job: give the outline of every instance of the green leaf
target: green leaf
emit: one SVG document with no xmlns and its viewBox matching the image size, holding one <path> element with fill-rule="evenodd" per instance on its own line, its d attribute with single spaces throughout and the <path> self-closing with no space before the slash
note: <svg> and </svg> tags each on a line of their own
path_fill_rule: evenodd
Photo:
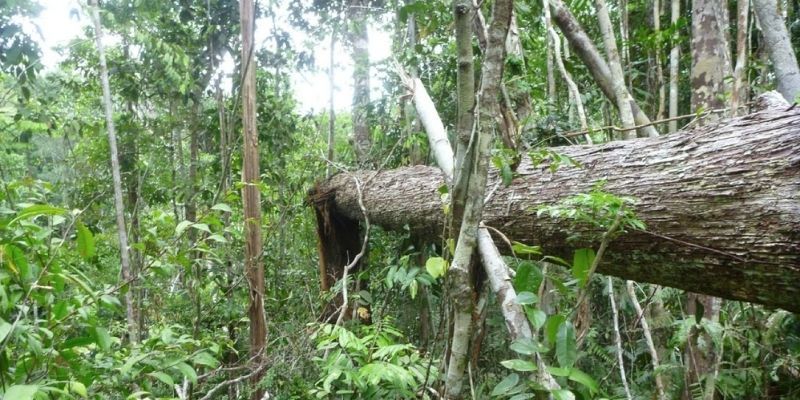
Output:
<svg viewBox="0 0 800 400">
<path fill-rule="evenodd" d="M 448 268 L 448 264 L 446 260 L 440 257 L 430 257 L 426 262 L 425 268 L 427 272 L 434 278 L 440 277 L 444 275 Z"/>
<path fill-rule="evenodd" d="M 13 325 L 9 323 L 1 318 L 0 319 L 0 343 L 3 343 L 5 339 L 9 334 L 12 330 Z"/>
<path fill-rule="evenodd" d="M 571 372 L 571 368 L 562 368 L 551 366 L 547 366 L 546 371 L 550 374 L 554 376 L 561 377 L 567 377 L 569 376 Z"/>
<path fill-rule="evenodd" d="M 87 389 L 84 384 L 78 381 L 70 381 L 67 385 L 67 392 L 74 393 L 84 398 L 88 397 Z"/>
<path fill-rule="evenodd" d="M 192 360 L 195 364 L 204 365 L 212 368 L 216 368 L 219 364 L 219 361 L 207 352 L 201 352 L 194 356 Z"/>
<path fill-rule="evenodd" d="M 227 243 L 227 239 L 226 239 L 221 235 L 217 234 L 213 234 L 209 236 L 208 239 L 213 240 L 220 243 Z"/>
<path fill-rule="evenodd" d="M 93 236 L 90 230 L 82 223 L 78 221 L 77 226 L 77 249 L 82 258 L 86 260 L 89 260 L 93 258 L 95 254 L 95 241 Z"/>
<path fill-rule="evenodd" d="M 524 360 L 518 359 L 513 359 L 509 360 L 505 360 L 500 363 L 505 367 L 516 371 L 527 372 L 538 370 L 537 369 L 536 365 L 532 362 Z"/>
<path fill-rule="evenodd" d="M 573 381 L 581 384 L 589 390 L 591 394 L 596 394 L 599 390 L 599 386 L 597 382 L 593 378 L 587 374 L 577 369 L 573 368 L 570 372 L 569 379 Z"/>
<path fill-rule="evenodd" d="M 13 273 L 24 280 L 29 280 L 33 279 L 25 254 L 21 249 L 14 245 L 6 243 L 2 256 L 4 262 L 11 271 Z"/>
<path fill-rule="evenodd" d="M 105 294 L 100 297 L 101 304 L 113 310 L 120 309 L 123 307 L 120 301 L 117 297 L 107 294 Z"/>
<path fill-rule="evenodd" d="M 176 227 L 175 231 L 176 235 L 180 236 L 187 228 L 193 224 L 191 221 L 184 220 L 179 223 Z"/>
<path fill-rule="evenodd" d="M 538 300 L 538 296 L 533 293 L 525 291 L 518 293 L 516 298 L 515 300 L 518 304 L 522 305 L 526 305 L 535 304 Z"/>
<path fill-rule="evenodd" d="M 527 400 L 535 397 L 535 394 L 531 393 L 519 393 L 510 398 L 509 400 Z"/>
<path fill-rule="evenodd" d="M 184 362 L 179 362 L 173 366 L 178 370 L 188 379 L 195 384 L 197 383 L 197 374 L 195 370 L 189 365 Z"/>
<path fill-rule="evenodd" d="M 517 255 L 540 255 L 542 254 L 540 246 L 531 246 L 520 242 L 514 241 L 512 244 L 512 248 L 513 252 Z"/>
<path fill-rule="evenodd" d="M 94 335 L 95 341 L 101 349 L 105 351 L 109 351 L 112 343 L 112 339 L 107 329 L 103 327 L 94 327 Z"/>
<path fill-rule="evenodd" d="M 5 392 L 4 399 L 15 400 L 32 400 L 39 389 L 39 385 L 13 385 Z"/>
<path fill-rule="evenodd" d="M 503 395 L 509 391 L 515 386 L 517 385 L 520 379 L 519 374 L 513 373 L 506 377 L 499 383 L 495 387 L 491 393 L 491 397 L 495 397 Z"/>
<path fill-rule="evenodd" d="M 546 352 L 548 349 L 541 344 L 536 342 L 531 338 L 522 338 L 514 341 L 510 346 L 511 350 L 512 350 L 519 354 L 526 355 L 532 355 L 536 353 Z"/>
<path fill-rule="evenodd" d="M 561 324 L 558 330 L 556 341 L 556 357 L 560 366 L 570 368 L 573 366 L 577 358 L 577 347 L 575 335 L 575 330 L 573 324 L 569 321 L 565 321 L 565 323 Z"/>
<path fill-rule="evenodd" d="M 551 344 L 555 343 L 556 339 L 556 335 L 558 331 L 560 326 L 566 319 L 564 315 L 556 314 L 549 317 L 548 318 L 545 324 L 545 337 L 547 338 L 547 342 Z"/>
<path fill-rule="evenodd" d="M 155 371 L 157 372 L 152 372 L 148 374 L 149 376 L 157 378 L 160 381 L 172 388 L 174 384 L 174 381 L 171 376 L 163 372 Z"/>
<path fill-rule="evenodd" d="M 585 286 L 587 277 L 590 268 L 595 258 L 595 253 L 593 249 L 589 248 L 583 248 L 581 249 L 577 249 L 574 253 L 572 268 L 572 273 L 574 278 L 578 279 L 580 286 Z"/>
<path fill-rule="evenodd" d="M 211 232 L 208 225 L 203 223 L 194 223 L 196 224 L 192 224 L 192 227 L 198 230 L 205 231 L 203 232 L 211 233 Z"/>
<path fill-rule="evenodd" d="M 39 204 L 35 204 L 27 207 L 20 211 L 17 215 L 13 220 L 9 222 L 9 226 L 10 225 L 20 220 L 30 218 L 37 217 L 43 215 L 61 215 L 66 213 L 66 210 L 61 208 L 55 207 L 48 205 Z"/>
<path fill-rule="evenodd" d="M 518 292 L 527 291 L 536 291 L 539 287 L 544 276 L 538 266 L 528 261 L 526 261 L 519 264 L 516 271 L 516 276 L 514 277 L 513 286 Z"/>
<path fill-rule="evenodd" d="M 559 389 L 551 392 L 553 396 L 554 400 L 575 400 L 575 396 L 571 391 L 564 389 Z"/>
<path fill-rule="evenodd" d="M 225 212 L 232 213 L 232 210 L 230 206 L 224 203 L 220 203 L 211 207 L 212 210 L 222 211 Z"/>
<path fill-rule="evenodd" d="M 531 323 L 534 329 L 538 331 L 545 323 L 547 319 L 547 315 L 541 310 L 539 308 L 531 310 L 527 313 L 528 319 Z"/>
</svg>

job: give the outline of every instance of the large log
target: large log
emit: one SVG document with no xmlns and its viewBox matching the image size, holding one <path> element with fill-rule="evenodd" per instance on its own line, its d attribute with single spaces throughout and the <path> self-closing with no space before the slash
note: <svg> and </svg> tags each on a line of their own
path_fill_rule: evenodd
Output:
<svg viewBox="0 0 800 400">
<path fill-rule="evenodd" d="M 598 272 L 627 279 L 663 285 L 726 298 L 755 302 L 800 313 L 800 110 L 782 107 L 667 136 L 610 143 L 598 146 L 572 146 L 555 149 L 579 162 L 583 167 L 562 166 L 553 174 L 545 165 L 533 166 L 529 159 L 521 163 L 510 186 L 498 188 L 486 206 L 483 220 L 513 240 L 542 247 L 546 254 L 569 256 L 574 248 L 598 245 L 590 239 L 568 240 L 578 230 L 587 233 L 591 229 L 537 214 L 539 206 L 554 204 L 572 195 L 589 192 L 598 181 L 606 180 L 605 191 L 638 199 L 633 211 L 646 225 L 646 230 L 629 230 L 614 240 Z M 384 171 L 360 171 L 336 175 L 316 188 L 314 198 L 336 217 L 356 221 L 363 218 L 357 202 L 358 195 L 352 179 L 357 178 L 364 184 L 363 198 L 371 223 L 392 230 L 408 229 L 418 238 L 438 241 L 446 224 L 439 188 L 444 182 L 441 172 L 435 167 L 416 166 Z M 492 188 L 499 177 L 493 170 L 489 184 Z M 498 242 L 498 248 L 508 250 L 508 246 Z"/>
</svg>

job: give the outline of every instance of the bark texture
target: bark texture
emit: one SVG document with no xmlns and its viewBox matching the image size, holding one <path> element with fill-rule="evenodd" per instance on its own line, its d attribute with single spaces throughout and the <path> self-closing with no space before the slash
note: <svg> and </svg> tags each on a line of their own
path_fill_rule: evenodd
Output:
<svg viewBox="0 0 800 400">
<path fill-rule="evenodd" d="M 248 315 L 250 326 L 250 356 L 260 361 L 266 348 L 266 325 L 263 302 L 265 285 L 264 269 L 261 256 L 262 245 L 261 228 L 261 205 L 258 185 L 260 178 L 259 166 L 258 133 L 256 123 L 256 101 L 255 56 L 253 52 L 255 11 L 253 0 L 243 0 L 240 4 L 240 19 L 242 35 L 242 79 L 243 133 L 244 139 L 242 177 L 244 184 L 242 194 L 245 222 L 244 232 L 245 238 L 245 272 L 249 288 L 249 302 Z M 263 396 L 263 389 L 254 389 L 251 398 L 257 400 Z M 258 383 L 262 374 L 255 372 L 252 379 L 254 385 Z"/>
<path fill-rule="evenodd" d="M 568 255 L 577 247 L 596 245 L 601 233 L 536 214 L 539 206 L 552 204 L 574 194 L 589 192 L 598 181 L 606 180 L 605 191 L 639 199 L 633 211 L 647 226 L 647 231 L 629 231 L 611 244 L 607 261 L 598 268 L 599 272 L 637 281 L 664 285 L 716 296 L 760 303 L 797 312 L 800 306 L 800 217 L 800 110 L 772 109 L 675 135 L 594 146 L 568 146 L 556 150 L 580 162 L 583 168 L 563 166 L 553 174 L 544 166 L 535 167 L 526 159 L 518 167 L 517 176 L 509 187 L 499 187 L 485 207 L 483 218 L 487 225 L 500 229 L 512 240 L 542 246 L 547 254 Z M 442 173 L 434 167 L 417 166 L 380 172 L 362 192 L 371 223 L 388 229 L 403 230 L 406 226 L 417 237 L 439 241 L 445 221 L 438 189 L 444 182 Z M 338 175 L 318 186 L 316 193 L 330 199 L 332 213 L 356 221 L 362 218 L 354 185 L 347 175 Z M 375 172 L 361 171 L 353 173 L 364 180 Z M 491 171 L 489 187 L 498 181 L 496 171 Z M 572 238 L 576 232 L 588 235 Z"/>
</svg>

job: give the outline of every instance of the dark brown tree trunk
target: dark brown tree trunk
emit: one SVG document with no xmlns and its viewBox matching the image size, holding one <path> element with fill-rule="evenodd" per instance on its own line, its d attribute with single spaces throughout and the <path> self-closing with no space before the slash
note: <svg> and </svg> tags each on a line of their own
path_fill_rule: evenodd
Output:
<svg viewBox="0 0 800 400">
<path fill-rule="evenodd" d="M 596 240 L 571 238 L 575 232 L 598 237 L 603 233 L 537 214 L 538 207 L 555 203 L 575 194 L 589 192 L 598 182 L 606 181 L 604 190 L 620 196 L 632 196 L 638 200 L 633 210 L 647 226 L 645 231 L 631 229 L 612 243 L 606 263 L 600 266 L 599 272 L 628 279 L 680 288 L 691 291 L 800 311 L 800 222 L 800 110 L 785 111 L 783 107 L 729 120 L 717 125 L 663 137 L 611 143 L 599 146 L 572 146 L 555 149 L 580 163 L 582 168 L 563 165 L 554 173 L 545 166 L 534 167 L 527 158 L 520 165 L 510 187 L 500 187 L 486 206 L 483 214 L 485 223 L 504 232 L 510 239 L 533 245 L 541 245 L 546 254 L 569 256 L 574 248 L 591 246 Z M 413 235 L 429 240 L 440 240 L 445 219 L 438 189 L 444 184 L 442 174 L 434 167 L 417 166 L 380 172 L 363 191 L 364 201 L 371 223 L 400 231 L 407 225 Z M 313 197 L 328 204 L 328 221 L 350 221 L 346 226 L 351 229 L 361 217 L 355 188 L 349 175 L 337 175 L 317 187 Z M 331 231 L 329 236 L 341 241 L 358 232 Z M 336 264 L 328 263 L 321 266 L 328 274 L 335 275 Z M 354 172 L 363 182 L 373 175 L 373 171 Z M 497 172 L 491 172 L 489 188 L 497 182 Z M 338 243 L 328 241 L 319 244 L 324 248 Z M 500 248 L 507 251 L 508 245 L 499 243 Z"/>
</svg>

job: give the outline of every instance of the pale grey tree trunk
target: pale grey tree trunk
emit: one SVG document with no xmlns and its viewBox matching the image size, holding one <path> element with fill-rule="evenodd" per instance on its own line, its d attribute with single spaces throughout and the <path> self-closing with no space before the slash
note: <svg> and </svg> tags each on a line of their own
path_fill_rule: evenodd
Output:
<svg viewBox="0 0 800 400">
<path fill-rule="evenodd" d="M 747 86 L 749 86 L 746 81 L 745 70 L 747 66 L 748 52 L 749 47 L 747 44 L 748 38 L 749 0 L 737 0 L 737 30 L 736 61 L 733 74 L 733 86 L 731 94 L 731 111 L 732 115 L 740 115 L 744 113 L 739 110 L 742 100 L 747 100 Z"/>
<path fill-rule="evenodd" d="M 752 0 L 763 33 L 771 61 L 776 74 L 778 90 L 788 102 L 793 103 L 800 94 L 800 71 L 787 28 L 783 19 L 778 10 L 776 0 Z"/>
<path fill-rule="evenodd" d="M 353 136 L 353 144 L 358 162 L 363 165 L 368 162 L 369 154 L 372 144 L 370 129 L 368 123 L 370 95 L 370 87 L 369 40 L 367 26 L 368 0 L 350 0 L 348 6 L 348 37 L 350 42 L 354 66 L 353 73 L 353 99 L 352 106 Z"/>
<path fill-rule="evenodd" d="M 692 4 L 692 63 L 691 72 L 692 92 L 691 103 L 693 111 L 726 108 L 725 95 L 731 89 L 727 79 L 732 74 L 730 58 L 730 49 L 726 32 L 729 27 L 729 21 L 726 0 L 694 0 Z M 714 398 L 715 362 L 717 351 L 708 333 L 695 326 L 691 331 L 687 340 L 684 360 L 687 361 L 684 398 L 689 399 L 693 397 L 691 391 L 703 382 L 705 386 L 702 390 L 704 399 L 710 400 Z M 687 297 L 689 314 L 693 314 L 694 305 L 701 302 L 704 306 L 703 317 L 714 322 L 718 319 L 721 301 L 715 297 L 691 293 Z M 700 122 L 712 122 L 708 120 Z"/>
<path fill-rule="evenodd" d="M 677 127 L 678 121 L 673 119 L 678 116 L 678 99 L 679 95 L 678 91 L 679 65 L 679 52 L 680 46 L 678 42 L 679 35 L 676 31 L 672 39 L 676 42 L 670 51 L 669 78 L 669 118 L 672 119 L 668 124 L 668 132 L 673 133 L 677 131 Z M 680 17 L 680 0 L 671 0 L 671 22 L 673 26 L 676 25 Z"/>
<path fill-rule="evenodd" d="M 95 36 L 100 65 L 100 74 L 103 96 L 103 100 L 107 129 L 113 185 L 115 213 L 120 251 L 121 271 L 121 277 L 124 283 L 128 285 L 128 289 L 125 294 L 127 327 L 129 331 L 128 335 L 130 342 L 136 343 L 138 339 L 137 324 L 133 296 L 135 279 L 132 275 L 126 224 L 125 222 L 123 197 L 121 183 L 119 159 L 115 126 L 113 118 L 113 102 L 111 96 L 106 58 L 103 42 L 103 33 L 96 0 L 90 0 L 91 16 L 95 30 Z"/>
<path fill-rule="evenodd" d="M 626 87 L 625 81 L 615 36 L 609 15 L 605 0 L 595 0 L 595 7 L 597 14 L 600 30 L 602 34 L 611 75 L 613 89 L 623 128 L 629 129 L 635 126 L 633 115 L 631 107 L 632 99 Z M 626 130 L 624 133 L 624 139 L 632 139 L 636 138 L 636 134 L 635 130 Z"/>
</svg>

